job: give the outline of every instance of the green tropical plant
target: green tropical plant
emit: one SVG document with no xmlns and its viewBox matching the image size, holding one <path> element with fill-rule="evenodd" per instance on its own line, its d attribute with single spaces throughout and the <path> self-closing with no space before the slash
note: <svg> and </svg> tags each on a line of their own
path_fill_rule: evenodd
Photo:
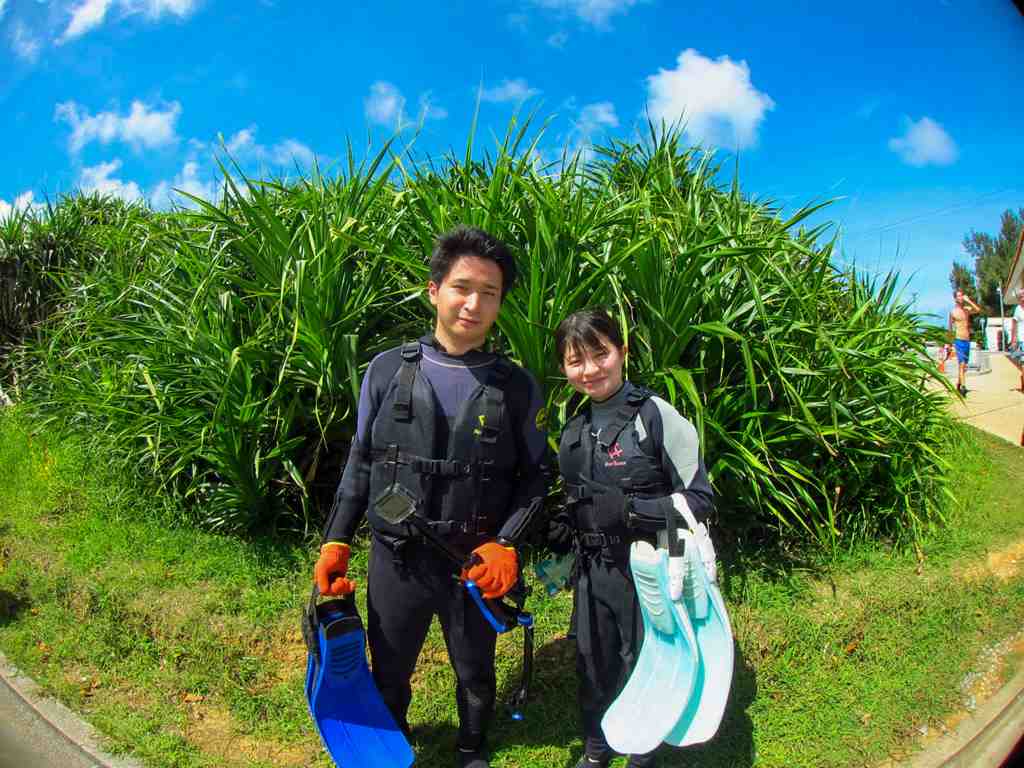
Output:
<svg viewBox="0 0 1024 768">
<path fill-rule="evenodd" d="M 510 244 L 522 273 L 499 315 L 496 342 L 545 385 L 554 436 L 574 404 L 554 356 L 553 329 L 571 311 L 600 302 L 613 308 L 629 338 L 629 376 L 663 394 L 693 421 L 700 432 L 724 530 L 807 539 L 829 548 L 875 534 L 910 540 L 942 515 L 945 471 L 939 445 L 948 423 L 942 387 L 924 352 L 921 320 L 901 297 L 898 275 L 873 279 L 833 266 L 834 243 L 825 227 L 804 228 L 816 205 L 783 219 L 771 205 L 746 199 L 736 177 L 727 185 L 712 156 L 683 145 L 678 131 L 664 129 L 545 164 L 536 160 L 543 135 L 528 118 L 513 122 L 491 153 L 480 153 L 470 138 L 464 156 L 424 162 L 386 146 L 361 164 L 352 157 L 336 178 L 315 171 L 293 182 L 250 180 L 236 167 L 224 167 L 224 198 L 217 204 L 195 199 L 198 210 L 89 219 L 89 204 L 65 198 L 32 226 L 64 233 L 72 221 L 82 221 L 73 269 L 42 271 L 54 284 L 59 306 L 25 347 L 32 375 L 29 396 L 43 416 L 100 433 L 141 471 L 196 501 L 195 510 L 211 525 L 233 529 L 272 526 L 309 530 L 327 510 L 352 431 L 360 376 L 375 353 L 429 329 L 432 315 L 424 294 L 428 257 L 436 235 L 459 223 L 482 226 Z"/>
</svg>

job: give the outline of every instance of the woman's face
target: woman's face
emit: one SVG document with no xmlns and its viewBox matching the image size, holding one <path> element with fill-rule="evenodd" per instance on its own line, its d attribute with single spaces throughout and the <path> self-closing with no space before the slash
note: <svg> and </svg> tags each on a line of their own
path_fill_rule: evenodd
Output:
<svg viewBox="0 0 1024 768">
<path fill-rule="evenodd" d="M 562 363 L 562 368 L 570 384 L 579 392 L 588 396 L 595 401 L 600 402 L 611 396 L 621 387 L 623 380 L 623 366 L 626 349 L 617 347 L 603 334 L 600 338 L 601 348 L 567 347 Z"/>
</svg>

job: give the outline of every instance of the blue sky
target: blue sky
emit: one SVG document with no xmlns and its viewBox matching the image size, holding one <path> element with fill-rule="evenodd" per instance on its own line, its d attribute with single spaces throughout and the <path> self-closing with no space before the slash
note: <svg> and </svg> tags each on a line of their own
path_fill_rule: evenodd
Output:
<svg viewBox="0 0 1024 768">
<path fill-rule="evenodd" d="M 969 229 L 996 232 L 1003 209 L 1024 206 L 1024 20 L 1010 0 L 914 0 L 849 4 L 731 0 L 483 0 L 428 3 L 388 0 L 366 3 L 198 0 L 0 0 L 0 214 L 76 189 L 97 189 L 167 207 L 179 188 L 199 195 L 215 195 L 217 171 L 213 156 L 220 136 L 247 171 L 281 173 L 317 160 L 327 168 L 344 154 L 348 137 L 358 148 L 422 119 L 417 150 L 429 155 L 464 147 L 478 91 L 483 95 L 478 141 L 503 132 L 515 109 L 524 103 L 554 117 L 544 140 L 545 153 L 636 133 L 645 112 L 674 121 L 685 111 L 690 140 L 716 149 L 730 164 L 738 152 L 741 184 L 747 194 L 793 207 L 838 197 L 817 220 L 834 220 L 843 233 L 841 257 L 874 272 L 898 267 L 922 311 L 943 311 L 948 305 L 948 272 Z"/>
</svg>

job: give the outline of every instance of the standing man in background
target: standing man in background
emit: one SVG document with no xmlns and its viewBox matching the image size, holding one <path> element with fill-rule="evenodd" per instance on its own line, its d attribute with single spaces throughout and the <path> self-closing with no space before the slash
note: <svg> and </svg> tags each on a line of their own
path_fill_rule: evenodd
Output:
<svg viewBox="0 0 1024 768">
<path fill-rule="evenodd" d="M 516 274 L 516 266 L 508 246 L 482 230 L 461 226 L 438 238 L 430 263 L 429 299 L 437 311 L 434 332 L 374 357 L 363 378 L 358 406 L 357 430 L 328 521 L 314 576 L 321 594 L 349 594 L 356 586 L 347 577 L 351 541 L 363 519 L 368 520 L 371 536 L 367 581 L 368 641 L 375 684 L 399 726 L 409 736 L 407 715 L 412 695 L 411 678 L 433 617 L 438 616 L 451 664 L 455 672 L 458 716 L 457 768 L 488 768 L 486 737 L 496 697 L 495 651 L 496 632 L 473 602 L 452 563 L 410 525 L 389 523 L 377 508 L 403 498 L 454 549 L 473 553 L 477 562 L 460 576 L 474 580 L 487 598 L 501 598 L 519 580 L 518 546 L 545 499 L 547 445 L 542 392 L 532 374 L 502 356 L 482 349 Z"/>
<path fill-rule="evenodd" d="M 1011 321 L 1011 331 L 1008 349 L 1011 362 L 1021 371 L 1020 391 L 1024 392 L 1024 342 L 1024 305 L 1024 285 L 1016 289 L 1016 297 L 1018 301 L 1013 313 Z"/>
<path fill-rule="evenodd" d="M 966 395 L 965 377 L 970 355 L 970 344 L 971 314 L 981 313 L 981 308 L 962 291 L 959 289 L 954 292 L 955 305 L 949 316 L 949 328 L 953 335 L 958 364 L 958 379 L 957 390 L 962 396 Z"/>
</svg>

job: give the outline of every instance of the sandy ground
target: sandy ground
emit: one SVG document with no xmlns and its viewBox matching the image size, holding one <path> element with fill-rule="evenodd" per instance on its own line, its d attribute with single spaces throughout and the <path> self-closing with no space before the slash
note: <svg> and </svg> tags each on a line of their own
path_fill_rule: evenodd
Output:
<svg viewBox="0 0 1024 768">
<path fill-rule="evenodd" d="M 991 371 L 983 374 L 969 373 L 966 380 L 968 392 L 965 400 L 954 399 L 951 406 L 955 415 L 966 422 L 1017 445 L 1021 444 L 1022 433 L 1024 429 L 1024 396 L 1019 389 L 1021 381 L 1020 373 L 1005 355 L 998 353 L 990 353 Z M 956 380 L 956 365 L 954 360 L 946 363 L 946 372 L 955 386 Z"/>
</svg>

